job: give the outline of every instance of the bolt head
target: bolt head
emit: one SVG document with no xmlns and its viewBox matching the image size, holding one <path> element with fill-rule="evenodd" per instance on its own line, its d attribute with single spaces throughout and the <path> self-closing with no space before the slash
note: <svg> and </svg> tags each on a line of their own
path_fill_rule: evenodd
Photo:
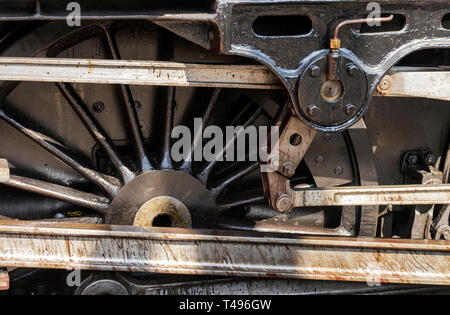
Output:
<svg viewBox="0 0 450 315">
<path fill-rule="evenodd" d="M 321 71 L 319 67 L 318 66 L 315 66 L 311 67 L 309 71 L 311 76 L 312 77 L 316 77 L 320 75 Z"/>
<path fill-rule="evenodd" d="M 344 109 L 345 113 L 350 116 L 354 115 L 356 112 L 356 106 L 352 104 L 347 104 Z"/>
<path fill-rule="evenodd" d="M 307 109 L 308 115 L 313 116 L 314 116 L 318 115 L 319 111 L 319 109 L 316 105 L 312 104 L 310 105 L 309 105 Z"/>
</svg>

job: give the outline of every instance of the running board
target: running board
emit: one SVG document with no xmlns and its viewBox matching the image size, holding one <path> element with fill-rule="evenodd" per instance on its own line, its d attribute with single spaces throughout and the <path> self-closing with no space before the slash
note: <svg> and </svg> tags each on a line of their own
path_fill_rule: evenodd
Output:
<svg viewBox="0 0 450 315">
<path fill-rule="evenodd" d="M 365 281 L 370 285 L 387 282 L 392 283 L 406 283 L 450 285 L 450 241 L 391 239 L 322 237 L 304 236 L 288 237 L 284 235 L 256 233 L 240 233 L 224 231 L 192 230 L 168 228 L 157 228 L 147 229 L 130 226 L 123 226 L 76 224 L 3 220 L 0 224 L 0 266 L 11 267 L 72 269 L 204 275 L 225 276 L 244 276 L 274 278 L 289 278 L 325 280 Z"/>
<path fill-rule="evenodd" d="M 18 57 L 0 57 L 0 80 L 11 81 L 29 81 L 110 84 L 145 85 L 209 87 L 259 89 L 281 89 L 282 85 L 274 73 L 264 65 L 235 65 L 201 64 L 149 61 L 89 59 Z M 398 72 L 385 76 L 381 81 L 376 92 L 377 96 L 423 97 L 446 100 L 450 100 L 450 71 L 419 71 L 410 72 Z"/>
</svg>

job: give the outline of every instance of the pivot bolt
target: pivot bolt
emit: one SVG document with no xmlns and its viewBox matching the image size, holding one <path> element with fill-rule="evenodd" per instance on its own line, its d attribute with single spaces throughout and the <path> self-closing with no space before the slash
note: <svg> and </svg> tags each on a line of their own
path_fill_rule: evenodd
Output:
<svg viewBox="0 0 450 315">
<path fill-rule="evenodd" d="M 311 77 L 316 77 L 320 75 L 321 71 L 319 67 L 318 66 L 314 66 L 310 68 L 310 73 Z"/>
<path fill-rule="evenodd" d="M 310 116 L 315 116 L 319 113 L 319 109 L 316 105 L 312 104 L 308 106 L 307 111 Z"/>
<path fill-rule="evenodd" d="M 354 115 L 356 112 L 356 106 L 352 104 L 347 104 L 344 109 L 345 113 L 350 116 Z"/>
<path fill-rule="evenodd" d="M 289 212 L 294 206 L 294 200 L 293 196 L 290 195 L 285 193 L 279 193 L 276 202 L 276 207 L 277 211 L 282 212 Z"/>
</svg>

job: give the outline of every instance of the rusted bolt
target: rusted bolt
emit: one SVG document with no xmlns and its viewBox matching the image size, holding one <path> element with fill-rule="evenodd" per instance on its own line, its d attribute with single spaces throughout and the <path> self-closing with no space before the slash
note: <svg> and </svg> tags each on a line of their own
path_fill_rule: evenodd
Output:
<svg viewBox="0 0 450 315">
<path fill-rule="evenodd" d="M 347 71 L 348 75 L 352 77 L 353 76 L 356 74 L 358 69 L 356 65 L 352 64 L 350 64 L 349 66 L 348 64 Z"/>
<path fill-rule="evenodd" d="M 335 174 L 337 175 L 341 175 L 343 172 L 343 168 L 340 166 L 336 166 L 335 170 L 334 171 Z"/>
<path fill-rule="evenodd" d="M 318 155 L 316 158 L 316 162 L 317 164 L 321 164 L 325 161 L 325 157 L 322 155 Z"/>
<path fill-rule="evenodd" d="M 388 92 L 392 85 L 392 78 L 388 75 L 386 75 L 380 82 L 377 87 L 378 92 L 383 93 L 384 93 Z"/>
<path fill-rule="evenodd" d="M 96 113 L 100 113 L 104 110 L 105 106 L 103 102 L 99 101 L 97 102 L 95 102 L 92 107 L 93 109 Z"/>
<path fill-rule="evenodd" d="M 276 202 L 276 207 L 277 211 L 282 212 L 288 212 L 293 209 L 294 204 L 294 200 L 293 196 L 290 195 L 285 193 L 279 193 Z"/>
<path fill-rule="evenodd" d="M 292 177 L 295 173 L 295 169 L 291 162 L 285 162 L 283 165 L 282 170 L 283 174 L 288 175 L 286 176 Z"/>
<path fill-rule="evenodd" d="M 316 77 L 320 75 L 321 71 L 319 67 L 317 66 L 313 66 L 312 68 L 311 66 L 309 73 L 310 71 L 310 76 L 312 77 Z"/>
<path fill-rule="evenodd" d="M 347 104 L 344 109 L 345 113 L 350 116 L 355 114 L 356 112 L 356 106 L 352 104 Z"/>
<path fill-rule="evenodd" d="M 316 105 L 312 104 L 308 106 L 307 111 L 308 115 L 312 116 L 316 116 L 319 112 L 319 108 Z"/>
</svg>

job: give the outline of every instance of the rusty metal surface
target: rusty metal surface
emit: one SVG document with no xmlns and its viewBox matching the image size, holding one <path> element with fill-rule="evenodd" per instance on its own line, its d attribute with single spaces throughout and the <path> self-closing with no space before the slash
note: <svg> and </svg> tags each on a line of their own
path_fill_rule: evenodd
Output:
<svg viewBox="0 0 450 315">
<path fill-rule="evenodd" d="M 281 85 L 275 75 L 266 67 L 258 65 L 209 65 L 168 62 L 117 60 L 90 59 L 40 58 L 20 58 L 0 57 L 0 79 L 12 81 L 72 82 L 89 83 L 116 84 L 147 85 L 180 86 L 195 86 L 262 89 L 280 89 Z"/>
<path fill-rule="evenodd" d="M 439 204 L 450 204 L 450 185 L 446 184 L 441 184 L 437 185 L 393 185 L 373 186 L 322 188 L 301 189 L 295 190 L 295 206 L 315 206 L 338 205 L 403 205 L 412 204 L 416 205 Z"/>
<path fill-rule="evenodd" d="M 450 284 L 450 241 L 353 238 L 317 237 L 308 236 L 298 237 L 275 236 L 268 234 L 249 234 L 214 231 L 154 228 L 148 229 L 126 226 L 94 225 L 70 225 L 66 224 L 12 221 L 0 221 L 0 265 L 18 267 L 81 269 L 120 271 L 136 271 L 183 274 L 242 276 L 334 280 L 435 284 Z"/>
<path fill-rule="evenodd" d="M 240 65 L 198 64 L 152 61 L 87 59 L 0 57 L 0 79 L 11 81 L 71 82 L 113 84 L 148 85 L 177 86 L 195 86 L 256 89 L 282 89 L 281 83 L 274 73 L 267 67 L 262 65 Z M 449 71 L 419 71 L 407 72 L 396 72 L 391 75 L 387 75 L 381 80 L 375 95 L 382 96 L 419 97 L 449 100 Z"/>
<path fill-rule="evenodd" d="M 8 290 L 9 288 L 9 276 L 7 271 L 4 271 L 0 270 L 0 291 L 3 290 Z"/>
<path fill-rule="evenodd" d="M 390 76 L 388 75 L 383 78 L 378 86 L 378 91 L 381 96 L 406 97 L 417 97 L 446 100 L 450 100 L 450 73 L 446 71 L 422 71 L 420 72 L 401 72 L 395 73 Z"/>
</svg>

